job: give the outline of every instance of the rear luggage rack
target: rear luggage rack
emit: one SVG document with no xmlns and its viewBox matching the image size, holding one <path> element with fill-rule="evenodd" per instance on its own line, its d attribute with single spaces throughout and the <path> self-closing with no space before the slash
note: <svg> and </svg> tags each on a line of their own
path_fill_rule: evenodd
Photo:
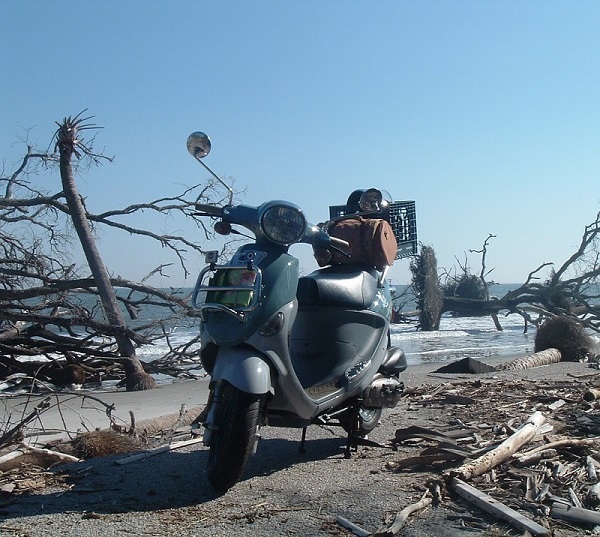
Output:
<svg viewBox="0 0 600 537">
<path fill-rule="evenodd" d="M 361 214 L 362 217 L 383 218 L 389 222 L 395 235 L 398 246 L 397 250 L 396 259 L 400 259 L 412 256 L 417 254 L 416 205 L 414 201 L 394 201 L 380 212 L 372 215 L 366 214 Z M 334 219 L 354 214 L 348 210 L 347 205 L 339 205 L 337 206 L 330 206 L 330 219 Z"/>
</svg>

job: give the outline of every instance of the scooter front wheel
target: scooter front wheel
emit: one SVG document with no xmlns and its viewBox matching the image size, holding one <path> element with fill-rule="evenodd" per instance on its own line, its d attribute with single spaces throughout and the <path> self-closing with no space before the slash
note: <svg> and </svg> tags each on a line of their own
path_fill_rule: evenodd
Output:
<svg viewBox="0 0 600 537">
<path fill-rule="evenodd" d="M 227 382 L 223 382 L 216 388 L 215 403 L 218 399 L 213 430 L 211 434 L 207 473 L 209 481 L 218 492 L 225 492 L 235 484 L 243 474 L 247 461 L 254 450 L 260 419 L 260 407 L 261 395 L 249 394 L 240 390 Z"/>
</svg>

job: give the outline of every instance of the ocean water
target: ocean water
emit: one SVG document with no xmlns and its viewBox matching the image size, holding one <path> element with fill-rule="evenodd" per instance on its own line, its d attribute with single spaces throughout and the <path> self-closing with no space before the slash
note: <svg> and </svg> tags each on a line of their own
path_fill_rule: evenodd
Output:
<svg viewBox="0 0 600 537">
<path fill-rule="evenodd" d="M 395 324 L 391 327 L 392 344 L 403 349 L 409 364 L 440 362 L 447 362 L 469 357 L 479 359 L 496 356 L 500 357 L 534 352 L 535 327 L 530 327 L 525 334 L 523 318 L 515 314 L 499 318 L 503 331 L 497 330 L 490 316 L 478 317 L 455 317 L 445 314 L 441 319 L 440 330 L 432 332 L 417 331 L 413 325 Z"/>
<path fill-rule="evenodd" d="M 416 330 L 415 324 L 391 324 L 391 342 L 404 350 L 409 364 L 437 362 L 448 362 L 467 357 L 480 358 L 528 353 L 534 350 L 535 327 L 529 326 L 528 333 L 524 332 L 525 325 L 522 317 L 514 314 L 499 317 L 503 330 L 497 330 L 490 316 L 472 317 L 454 317 L 446 313 L 442 318 L 440 330 L 433 332 L 424 332 Z M 170 327 L 172 331 L 169 337 L 171 345 L 184 344 L 198 334 L 198 325 L 184 326 L 175 324 Z M 150 361 L 160 358 L 170 349 L 164 340 L 142 348 L 138 352 L 142 360 Z M 519 284 L 504 284 L 491 287 L 491 294 L 501 297 L 510 290 L 518 287 Z M 150 319 L 159 312 L 146 311 L 140 322 Z M 406 310 L 415 306 L 407 303 Z"/>
<path fill-rule="evenodd" d="M 535 327 L 530 325 L 526 332 L 523 318 L 517 314 L 504 315 L 500 312 L 499 320 L 503 330 L 499 332 L 490 316 L 466 317 L 455 317 L 448 313 L 443 315 L 439 331 L 429 332 L 417 331 L 414 324 L 392 324 L 391 329 L 392 344 L 404 350 L 409 364 L 440 362 L 448 362 L 468 357 L 478 359 L 489 357 L 500 357 L 534 352 Z M 498 284 L 490 287 L 490 295 L 501 297 L 511 290 L 517 288 L 522 284 Z M 399 292 L 404 291 L 404 286 L 399 288 Z M 409 303 L 408 308 L 414 306 Z"/>
<path fill-rule="evenodd" d="M 391 343 L 403 349 L 409 364 L 440 363 L 449 362 L 469 357 L 479 359 L 508 357 L 517 354 L 528 354 L 534 352 L 536 328 L 530 325 L 526 333 L 523 318 L 516 314 L 504 315 L 498 317 L 503 330 L 499 332 L 490 316 L 467 317 L 454 317 L 448 313 L 442 317 L 440 331 L 424 332 L 416 329 L 416 324 L 391 324 Z M 138 319 L 129 323 L 133 326 L 145 325 L 149 321 L 160 320 L 164 322 L 168 335 L 138 349 L 137 354 L 142 361 L 149 362 L 162 359 L 171 349 L 188 343 L 199 334 L 198 319 L 193 322 L 184 321 L 170 322 L 164 320 L 164 309 L 156 307 L 146 307 L 141 311 Z M 199 357 L 194 351 L 199 349 L 199 344 L 190 348 L 193 356 L 184 363 L 179 363 L 177 367 L 182 374 L 177 378 L 165 375 L 154 375 L 159 383 L 168 383 L 187 378 L 202 378 L 206 376 L 200 365 Z M 505 284 L 492 287 L 490 293 L 501 298 L 510 290 L 517 288 L 519 284 Z M 403 309 L 409 311 L 414 308 L 414 303 L 407 303 Z M 598 346 L 600 341 L 597 336 L 592 334 Z M 110 388 L 109 383 L 104 383 L 102 389 Z M 399 294 L 405 289 L 399 286 Z M 0 394 L 4 388 L 0 382 Z"/>
</svg>

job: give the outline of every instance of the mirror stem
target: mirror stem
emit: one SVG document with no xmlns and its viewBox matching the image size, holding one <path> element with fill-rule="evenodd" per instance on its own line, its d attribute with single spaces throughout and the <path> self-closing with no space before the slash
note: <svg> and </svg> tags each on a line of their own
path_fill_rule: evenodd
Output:
<svg viewBox="0 0 600 537">
<path fill-rule="evenodd" d="M 197 156 L 195 154 L 194 157 L 212 176 L 219 181 L 219 183 L 225 187 L 229 193 L 229 201 L 228 205 L 233 205 L 233 197 L 234 193 L 232 188 L 228 185 L 217 175 Z"/>
</svg>

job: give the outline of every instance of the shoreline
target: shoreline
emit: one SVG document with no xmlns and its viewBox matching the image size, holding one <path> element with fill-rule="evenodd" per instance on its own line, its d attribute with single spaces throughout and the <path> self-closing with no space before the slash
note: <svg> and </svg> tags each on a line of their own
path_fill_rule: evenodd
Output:
<svg viewBox="0 0 600 537">
<path fill-rule="evenodd" d="M 128 426 L 133 418 L 139 422 L 171 415 L 178 415 L 184 406 L 188 411 L 205 405 L 208 397 L 208 378 L 192 380 L 184 380 L 163 384 L 152 390 L 129 392 L 122 390 L 80 390 L 73 392 L 53 392 L 25 395 L 0 395 L 0 406 L 4 406 L 6 416 L 14 416 L 13 421 L 29 413 L 46 398 L 50 399 L 50 408 L 42 411 L 37 419 L 29 424 L 42 431 L 59 431 L 52 438 L 98 429 L 109 428 L 111 423 L 105 411 L 110 407 L 114 421 Z M 436 372 L 441 368 L 461 360 L 411 365 L 400 375 L 407 390 L 425 385 L 434 385 L 475 380 L 512 380 L 522 378 L 532 381 L 555 379 L 566 379 L 570 376 L 593 375 L 597 369 L 591 369 L 587 363 L 563 362 L 521 370 L 506 370 L 483 373 L 456 373 Z M 522 357 L 527 354 L 488 357 L 478 360 L 483 364 L 494 366 Z M 51 435 L 44 434 L 39 437 L 42 442 L 47 442 Z"/>
</svg>

